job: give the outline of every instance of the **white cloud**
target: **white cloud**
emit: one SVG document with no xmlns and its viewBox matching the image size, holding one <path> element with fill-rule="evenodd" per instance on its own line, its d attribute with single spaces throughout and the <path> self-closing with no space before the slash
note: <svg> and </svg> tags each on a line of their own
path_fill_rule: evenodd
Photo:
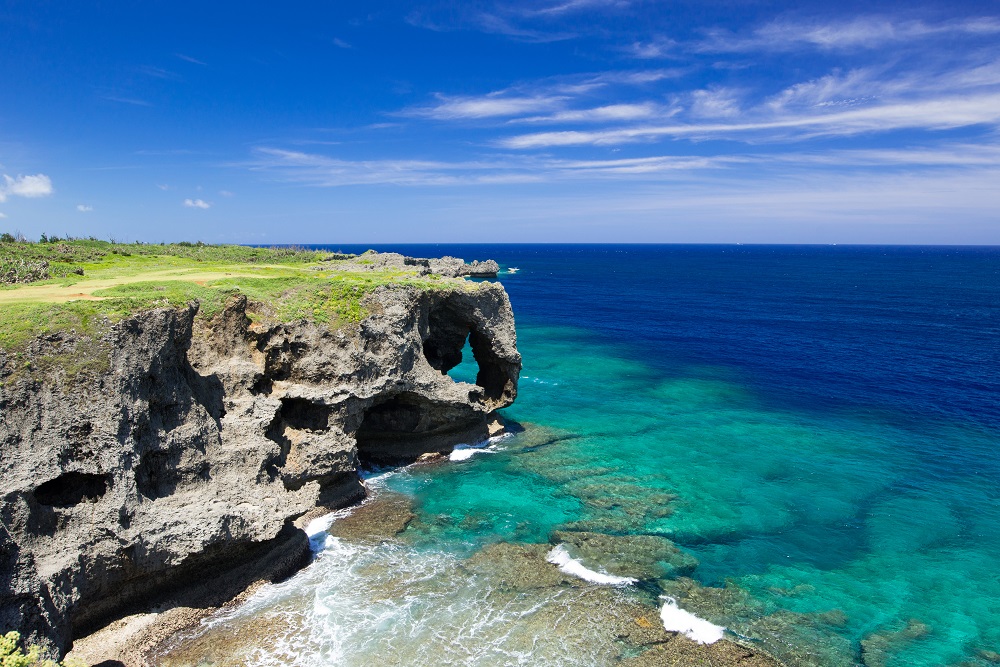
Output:
<svg viewBox="0 0 1000 667">
<path fill-rule="evenodd" d="M 180 53 L 176 53 L 175 56 L 180 59 L 190 63 L 199 65 L 206 66 L 206 63 L 199 60 L 193 57 Z"/>
<path fill-rule="evenodd" d="M 595 8 L 603 9 L 612 8 L 624 8 L 633 4 L 628 0 L 567 0 L 553 5 L 534 10 L 523 10 L 521 13 L 527 16 L 555 16 L 578 11 Z"/>
<path fill-rule="evenodd" d="M 635 42 L 625 49 L 625 52 L 638 59 L 659 59 L 672 56 L 675 57 L 679 54 L 679 44 L 675 40 L 664 37 L 660 37 L 648 42 Z"/>
<path fill-rule="evenodd" d="M 394 185 L 404 187 L 476 187 L 547 183 L 585 183 L 589 186 L 577 190 L 586 194 L 617 182 L 616 187 L 638 187 L 643 183 L 657 183 L 676 192 L 710 191 L 714 184 L 751 194 L 757 182 L 767 182 L 772 187 L 786 187 L 782 183 L 809 182 L 816 188 L 829 179 L 851 179 L 857 186 L 869 179 L 884 179 L 920 175 L 920 182 L 933 182 L 937 177 L 959 185 L 965 180 L 985 183 L 989 174 L 1000 173 L 1000 140 L 986 145 L 968 143 L 876 150 L 803 151 L 780 153 L 737 153 L 706 155 L 658 155 L 614 159 L 572 160 L 518 153 L 487 156 L 481 159 L 456 161 L 384 160 L 355 161 L 273 148 L 259 149 L 255 160 L 245 166 L 279 181 L 317 187 L 340 187 L 370 185 Z"/>
<path fill-rule="evenodd" d="M 530 120 L 599 120 L 602 115 L 608 120 L 621 120 L 649 115 L 660 104 L 646 101 L 624 102 L 618 93 L 622 87 L 647 90 L 655 83 L 684 76 L 686 69 L 647 69 L 610 71 L 547 78 L 515 84 L 507 88 L 480 95 L 453 96 L 438 94 L 436 104 L 405 109 L 399 115 L 445 120 L 473 120 L 547 114 Z M 569 107 L 588 105 L 582 109 L 573 109 Z M 607 104 L 599 104 L 602 97 L 607 100 Z M 565 117 L 547 115 L 566 113 Z"/>
<path fill-rule="evenodd" d="M 76 210 L 80 212 L 91 212 L 94 210 L 92 206 L 83 204 L 79 204 L 76 206 Z"/>
<path fill-rule="evenodd" d="M 879 16 L 861 16 L 848 21 L 828 22 L 777 21 L 759 28 L 749 35 L 741 36 L 722 31 L 712 31 L 707 39 L 695 46 L 695 51 L 712 52 L 791 51 L 806 46 L 824 50 L 874 49 L 889 43 L 902 43 L 939 36 L 987 36 L 1000 33 L 1000 19 L 990 17 L 933 23 L 917 20 L 899 21 Z"/>
<path fill-rule="evenodd" d="M 181 81 L 182 77 L 176 73 L 162 68 L 145 65 L 137 68 L 138 72 L 146 75 L 152 77 L 165 80 L 177 81 Z"/>
<path fill-rule="evenodd" d="M 498 14 L 483 12 L 473 17 L 471 23 L 483 32 L 503 35 L 519 41 L 538 43 L 544 43 L 567 40 L 576 37 L 575 33 L 563 31 L 552 32 L 524 27 Z"/>
<path fill-rule="evenodd" d="M 837 72 L 809 81 L 795 84 L 787 88 L 767 101 L 766 105 L 775 111 L 781 111 L 788 107 L 798 107 L 848 105 L 871 100 L 873 96 L 883 92 L 871 70 L 865 69 L 854 69 L 844 74 Z"/>
<path fill-rule="evenodd" d="M 691 114 L 696 117 L 707 118 L 731 118 L 740 115 L 740 107 L 739 94 L 735 90 L 723 88 L 718 89 L 696 90 L 692 94 Z"/>
<path fill-rule="evenodd" d="M 543 116 L 534 116 L 517 119 L 510 122 L 527 123 L 556 122 L 593 122 L 624 121 L 645 119 L 657 116 L 665 118 L 677 113 L 677 109 L 668 109 L 659 107 L 651 102 L 635 104 L 614 104 L 586 109 L 566 110 Z"/>
<path fill-rule="evenodd" d="M 8 217 L 7 216 L 5 213 L 1 212 L 0 213 L 0 219 L 4 219 Z"/>
<path fill-rule="evenodd" d="M 191 199 L 189 198 L 184 200 L 183 204 L 185 207 L 203 209 L 209 209 L 212 204 L 201 199 Z"/>
<path fill-rule="evenodd" d="M 110 101 L 135 106 L 150 107 L 154 106 L 150 102 L 135 98 L 128 98 L 116 96 L 105 96 L 104 99 Z"/>
<path fill-rule="evenodd" d="M 1000 121 L 1000 93 L 981 94 L 875 105 L 838 112 L 790 115 L 769 119 L 736 123 L 700 123 L 630 127 L 591 131 L 563 131 L 525 134 L 501 140 L 498 145 L 513 149 L 525 149 L 579 145 L 610 145 L 652 140 L 663 137 L 714 138 L 744 136 L 753 133 L 770 132 L 773 139 L 779 132 L 785 137 L 833 136 L 906 129 L 940 130 L 979 125 L 997 125 Z"/>
<path fill-rule="evenodd" d="M 225 197 L 230 197 L 234 196 L 234 193 L 230 191 L 226 190 L 220 190 L 218 195 Z"/>
<path fill-rule="evenodd" d="M 496 117 L 506 117 L 547 111 L 557 107 L 565 100 L 565 96 L 549 96 L 545 95 L 529 96 L 508 96 L 507 91 L 499 91 L 482 96 L 456 97 L 439 96 L 440 103 L 431 107 L 418 108 L 409 110 L 405 115 L 421 116 L 441 120 L 466 119 L 478 119 Z"/>
<path fill-rule="evenodd" d="M 320 187 L 335 187 L 355 185 L 386 184 L 405 186 L 450 186 L 527 183 L 581 179 L 599 179 L 630 178 L 640 175 L 666 174 L 722 167 L 743 159 L 724 156 L 714 158 L 699 156 L 662 156 L 608 160 L 565 160 L 518 155 L 498 155 L 475 161 L 444 162 L 440 161 L 391 160 L 354 161 L 272 148 L 257 149 L 257 158 L 248 165 L 252 170 L 269 173 L 281 180 Z"/>
<path fill-rule="evenodd" d="M 41 174 L 12 177 L 7 175 L 3 175 L 3 182 L 0 186 L 0 202 L 6 201 L 8 196 L 17 196 L 29 198 L 35 198 L 49 196 L 54 192 L 51 180 L 47 175 Z"/>
<path fill-rule="evenodd" d="M 157 184 L 157 186 L 160 190 L 165 191 L 170 190 L 171 186 L 167 184 Z"/>
</svg>

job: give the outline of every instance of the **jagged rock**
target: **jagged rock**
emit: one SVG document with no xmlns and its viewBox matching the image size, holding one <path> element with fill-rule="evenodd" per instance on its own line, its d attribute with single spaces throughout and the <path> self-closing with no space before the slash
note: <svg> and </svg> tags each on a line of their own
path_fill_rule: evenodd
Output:
<svg viewBox="0 0 1000 667">
<path fill-rule="evenodd" d="M 108 328 L 96 348 L 103 357 L 87 371 L 72 375 L 56 370 L 44 378 L 16 371 L 22 362 L 0 354 L 0 566 L 0 628 L 20 630 L 24 639 L 63 655 L 73 639 L 121 616 L 186 602 L 185 591 L 209 583 L 225 591 L 245 585 L 246 576 L 226 583 L 226 574 L 241 566 L 251 578 L 255 563 L 269 561 L 268 576 L 279 577 L 300 566 L 309 545 L 292 521 L 317 506 L 339 507 L 364 495 L 357 468 L 367 463 L 404 462 L 488 435 L 494 411 L 514 401 L 520 367 L 511 308 L 502 286 L 484 282 L 425 291 L 400 286 L 380 288 L 364 303 L 371 315 L 358 325 L 337 332 L 306 321 L 265 326 L 249 322 L 246 299 L 237 297 L 209 323 L 196 317 L 197 306 L 143 311 Z M 445 373 L 459 362 L 467 336 L 480 367 L 478 385 L 456 383 Z M 31 348 L 34 359 L 87 342 L 68 333 L 58 340 L 37 340 Z"/>
<path fill-rule="evenodd" d="M 336 520 L 327 531 L 331 536 L 356 540 L 380 540 L 392 538 L 405 530 L 415 516 L 413 509 L 413 500 L 408 496 L 384 491 L 375 499 L 352 511 L 350 515 Z"/>
<path fill-rule="evenodd" d="M 447 277 L 462 277 L 497 278 L 500 268 L 496 261 L 492 260 L 466 262 L 462 259 L 449 256 L 428 259 L 409 257 L 398 253 L 369 251 L 359 255 L 331 254 L 324 261 L 338 261 L 338 270 L 369 271 L 379 271 L 389 269 L 412 271 L 422 275 L 436 274 Z"/>
</svg>

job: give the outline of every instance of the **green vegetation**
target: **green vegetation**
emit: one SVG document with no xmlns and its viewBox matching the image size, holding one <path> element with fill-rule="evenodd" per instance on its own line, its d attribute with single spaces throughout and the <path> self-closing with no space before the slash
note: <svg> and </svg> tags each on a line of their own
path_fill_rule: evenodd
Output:
<svg viewBox="0 0 1000 667">
<path fill-rule="evenodd" d="M 180 307 L 197 300 L 200 317 L 212 318 L 234 294 L 248 297 L 250 318 L 264 322 L 287 322 L 306 318 L 333 327 L 358 322 L 366 316 L 361 300 L 381 285 L 405 283 L 425 290 L 468 283 L 394 268 L 374 269 L 370 260 L 291 247 L 272 248 L 184 243 L 159 245 L 42 237 L 44 242 L 32 243 L 6 235 L 0 236 L 0 284 L 0 312 L 0 349 L 15 354 L 36 336 L 61 332 L 91 334 L 136 312 L 155 307 Z M 46 271 L 29 275 L 27 267 L 43 265 Z M 6 266 L 14 277 L 4 281 Z"/>
<path fill-rule="evenodd" d="M 12 631 L 0 636 L 0 667 L 83 667 L 82 663 L 70 660 L 61 663 L 41 658 L 40 648 L 36 646 L 30 646 L 26 655 L 18 646 L 20 639 L 20 633 Z"/>
</svg>

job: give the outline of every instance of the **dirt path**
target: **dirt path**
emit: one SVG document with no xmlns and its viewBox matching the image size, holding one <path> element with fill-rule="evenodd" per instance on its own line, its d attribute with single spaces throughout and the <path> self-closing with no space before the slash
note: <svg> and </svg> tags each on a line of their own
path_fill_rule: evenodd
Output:
<svg viewBox="0 0 1000 667">
<path fill-rule="evenodd" d="M 201 284 L 229 277 L 251 277 L 261 274 L 234 269 L 230 271 L 223 270 L 203 271 L 188 269 L 171 269 L 145 272 L 134 275 L 110 278 L 83 279 L 71 285 L 65 286 L 56 284 L 30 285 L 8 290 L 0 290 L 0 303 L 47 302 L 58 303 L 76 300 L 99 300 L 103 297 L 93 296 L 95 291 L 128 284 L 143 282 L 187 281 Z"/>
</svg>

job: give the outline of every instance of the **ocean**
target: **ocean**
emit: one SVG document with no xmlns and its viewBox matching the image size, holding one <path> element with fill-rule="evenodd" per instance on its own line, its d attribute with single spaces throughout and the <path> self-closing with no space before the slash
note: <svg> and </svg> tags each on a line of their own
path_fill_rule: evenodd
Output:
<svg viewBox="0 0 1000 667">
<path fill-rule="evenodd" d="M 221 613 L 183 642 L 163 664 L 616 665 L 634 650 L 602 632 L 602 623 L 638 606 L 700 618 L 703 640 L 716 631 L 761 648 L 790 665 L 897 667 L 993 665 L 1000 656 L 1000 248 L 711 245 L 421 245 L 378 247 L 413 255 L 497 259 L 514 309 L 524 366 L 517 401 L 503 416 L 522 430 L 480 449 L 462 449 L 446 464 L 372 473 L 369 484 L 388 498 L 404 498 L 415 516 L 398 540 L 365 542 L 316 532 L 316 561 L 294 578 L 259 592 L 244 606 Z M 634 545 L 668 537 L 680 551 L 668 557 L 654 549 L 636 577 L 557 546 L 566 531 L 610 535 Z M 531 573 L 511 574 L 502 564 L 509 544 L 539 549 L 606 592 L 596 595 L 583 588 L 560 590 L 531 585 Z M 212 639 L 244 632 L 237 658 Z M 474 361 L 468 360 L 450 373 L 458 380 L 474 378 Z M 323 246 L 332 250 L 357 251 L 367 247 Z"/>
</svg>

